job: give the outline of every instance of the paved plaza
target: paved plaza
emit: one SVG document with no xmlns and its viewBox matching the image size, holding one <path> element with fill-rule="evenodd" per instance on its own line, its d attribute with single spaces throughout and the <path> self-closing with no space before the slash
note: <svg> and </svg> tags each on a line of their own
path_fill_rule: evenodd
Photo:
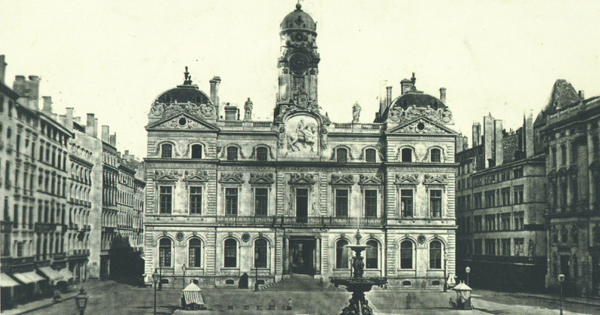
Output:
<svg viewBox="0 0 600 315">
<path fill-rule="evenodd" d="M 350 293 L 339 290 L 329 290 L 325 292 L 277 291 L 266 291 L 254 292 L 250 290 L 228 289 L 203 289 L 203 295 L 209 311 L 180 311 L 181 290 L 166 289 L 157 293 L 157 314 L 163 315 L 228 314 L 339 314 L 350 297 Z M 429 302 L 430 298 L 421 299 L 418 292 L 383 290 L 378 289 L 368 293 L 367 298 L 377 314 L 533 314 L 559 314 L 558 297 L 552 295 L 513 293 L 504 293 L 474 290 L 473 295 L 474 311 L 464 311 L 452 310 L 445 306 Z M 113 281 L 84 283 L 84 287 L 89 296 L 89 301 L 86 314 L 100 315 L 133 314 L 153 314 L 153 289 L 149 287 L 143 288 Z M 64 301 L 60 303 L 52 303 L 51 299 L 35 302 L 2 312 L 7 315 L 19 314 L 62 315 L 78 314 L 73 298 L 74 293 L 64 295 Z M 585 298 L 567 298 L 564 302 L 564 314 L 600 314 L 600 300 Z M 273 298 L 276 303 L 276 310 L 267 311 L 267 306 Z M 290 297 L 293 302 L 293 311 L 284 310 Z M 454 296 L 453 292 L 440 293 L 443 299 L 450 296 Z M 257 310 L 257 306 L 262 306 L 262 310 Z M 230 305 L 234 310 L 227 310 Z"/>
</svg>

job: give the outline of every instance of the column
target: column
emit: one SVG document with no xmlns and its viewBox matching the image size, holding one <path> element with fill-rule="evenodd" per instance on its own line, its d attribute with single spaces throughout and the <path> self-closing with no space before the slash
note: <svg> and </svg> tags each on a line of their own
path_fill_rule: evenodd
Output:
<svg viewBox="0 0 600 315">
<path fill-rule="evenodd" d="M 573 184 L 571 178 L 571 172 L 567 171 L 567 177 L 566 181 L 567 185 L 567 203 L 566 201 L 568 211 L 575 211 L 576 204 L 575 199 L 573 195 L 573 189 L 574 191 Z M 570 169 L 573 158 L 571 155 L 572 155 L 572 146 L 573 146 L 571 142 L 567 142 L 566 149 L 567 150 L 566 155 L 567 159 L 566 164 L 567 170 L 568 170 Z"/>
<path fill-rule="evenodd" d="M 284 249 L 283 253 L 284 255 L 283 270 L 283 274 L 289 274 L 289 253 L 290 255 L 289 248 L 289 237 L 284 237 Z"/>
<path fill-rule="evenodd" d="M 315 274 L 320 275 L 321 273 L 321 238 L 316 238 L 315 253 Z"/>
<path fill-rule="evenodd" d="M 595 191 L 595 185 L 593 175 L 589 168 L 589 164 L 593 161 L 594 157 L 594 150 L 597 148 L 594 148 L 594 144 L 592 135 L 590 134 L 591 130 L 591 126 L 592 125 L 588 124 L 587 142 L 588 156 L 587 162 L 588 168 L 587 167 L 588 181 L 588 206 L 590 211 L 592 211 L 597 197 L 594 193 Z"/>
</svg>

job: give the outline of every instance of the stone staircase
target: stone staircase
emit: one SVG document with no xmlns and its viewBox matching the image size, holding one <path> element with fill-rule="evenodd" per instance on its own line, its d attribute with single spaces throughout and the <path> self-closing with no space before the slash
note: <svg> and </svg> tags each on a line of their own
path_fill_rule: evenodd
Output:
<svg viewBox="0 0 600 315">
<path fill-rule="evenodd" d="M 312 277 L 313 276 L 296 274 L 291 276 L 278 282 L 271 283 L 261 288 L 262 291 L 298 291 L 311 292 L 322 291 L 323 287 L 319 284 L 319 280 Z"/>
</svg>

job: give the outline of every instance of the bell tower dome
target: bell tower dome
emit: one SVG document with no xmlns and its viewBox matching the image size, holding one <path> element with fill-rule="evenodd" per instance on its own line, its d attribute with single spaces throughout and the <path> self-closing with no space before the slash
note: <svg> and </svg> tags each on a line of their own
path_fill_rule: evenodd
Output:
<svg viewBox="0 0 600 315">
<path fill-rule="evenodd" d="M 281 54 L 278 61 L 279 79 L 279 88 L 277 96 L 277 105 L 275 111 L 275 118 L 281 113 L 281 106 L 288 107 L 295 107 L 300 110 L 318 111 L 318 82 L 317 78 L 318 74 L 318 65 L 320 58 L 317 51 L 316 38 L 316 24 L 310 15 L 303 11 L 300 4 L 298 3 L 295 10 L 288 14 L 282 21 L 280 34 L 281 40 Z"/>
</svg>

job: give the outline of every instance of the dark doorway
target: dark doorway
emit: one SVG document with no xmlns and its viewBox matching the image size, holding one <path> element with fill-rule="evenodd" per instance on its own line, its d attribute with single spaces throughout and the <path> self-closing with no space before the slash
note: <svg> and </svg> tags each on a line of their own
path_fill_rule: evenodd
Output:
<svg viewBox="0 0 600 315">
<path fill-rule="evenodd" d="M 301 223 L 305 223 L 307 222 L 308 210 L 308 189 L 296 189 L 296 222 Z"/>
<path fill-rule="evenodd" d="M 565 282 L 567 282 L 568 283 L 570 279 L 569 264 L 569 256 L 565 255 L 561 255 L 560 258 L 560 265 L 561 275 L 562 273 L 565 277 Z"/>
<path fill-rule="evenodd" d="M 598 289 L 600 285 L 600 257 L 598 256 L 593 256 L 592 259 L 593 268 L 592 269 L 592 284 L 593 295 L 597 295 L 596 296 L 600 295 L 600 290 Z"/>
<path fill-rule="evenodd" d="M 247 273 L 244 273 L 241 277 L 239 281 L 239 288 L 242 289 L 248 289 L 248 279 L 249 277 Z"/>
<path fill-rule="evenodd" d="M 314 265 L 315 251 L 315 239 L 311 240 L 290 240 L 290 259 L 291 269 L 292 273 L 314 275 L 315 271 Z"/>
</svg>

